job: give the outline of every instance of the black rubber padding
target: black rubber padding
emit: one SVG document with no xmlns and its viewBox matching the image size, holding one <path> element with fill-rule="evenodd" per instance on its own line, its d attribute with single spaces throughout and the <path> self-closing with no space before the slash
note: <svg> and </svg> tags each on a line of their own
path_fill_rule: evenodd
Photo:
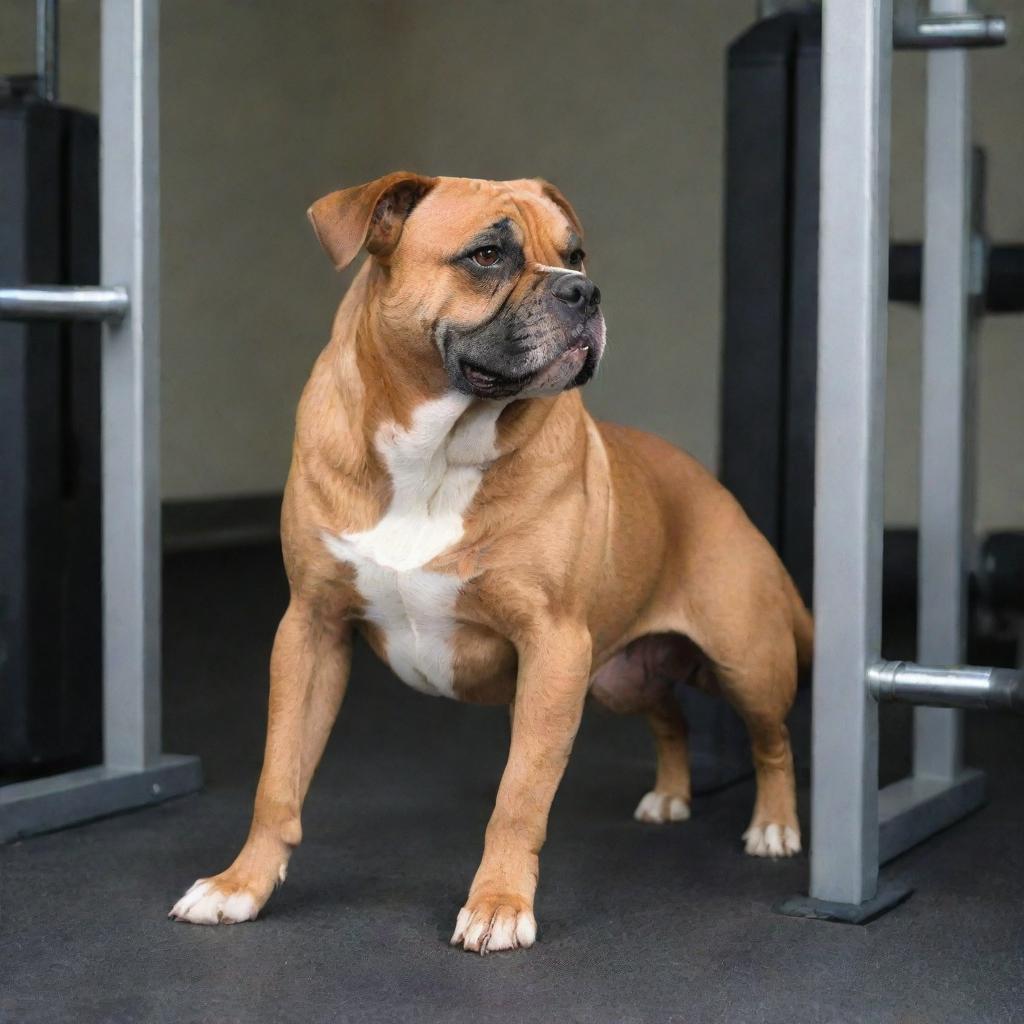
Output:
<svg viewBox="0 0 1024 1024">
<path fill-rule="evenodd" d="M 816 899 L 803 895 L 793 896 L 776 903 L 772 910 L 780 915 L 844 924 L 865 925 L 875 920 L 906 901 L 913 892 L 912 888 L 898 881 L 880 879 L 877 891 L 873 898 L 858 904 L 848 904 Z"/>
<path fill-rule="evenodd" d="M 207 783 L 202 794 L 0 848 L 0 1021 L 22 1024 L 203 1024 L 210 1021 L 285 1024 L 435 1024 L 511 1024 L 519 1021 L 633 1024 L 843 1021 L 847 1024 L 1010 1022 L 1021 1003 L 1020 937 L 1024 932 L 1024 720 L 993 715 L 968 715 L 965 758 L 992 780 L 986 808 L 900 858 L 899 873 L 916 887 L 914 900 L 865 929 L 822 927 L 771 913 L 773 902 L 807 888 L 807 857 L 772 862 L 744 855 L 739 836 L 751 818 L 753 779 L 695 800 L 691 821 L 665 826 L 639 824 L 631 813 L 653 778 L 653 748 L 645 721 L 588 709 L 552 813 L 537 895 L 538 942 L 531 950 L 480 957 L 449 947 L 447 941 L 477 864 L 508 742 L 508 712 L 424 696 L 397 682 L 360 644 L 348 693 L 303 814 L 304 838 L 286 879 L 256 923 L 216 928 L 173 923 L 164 915 L 193 880 L 227 867 L 247 833 L 265 738 L 268 652 L 287 598 L 278 545 L 169 556 L 164 577 L 164 732 L 167 751 L 201 754 Z M 885 783 L 906 773 L 912 710 L 894 705 L 880 717 L 881 778 Z M 801 696 L 791 718 L 802 820 L 808 824 L 808 694 Z M 889 622 L 885 657 L 911 657 L 915 638 Z"/>
</svg>

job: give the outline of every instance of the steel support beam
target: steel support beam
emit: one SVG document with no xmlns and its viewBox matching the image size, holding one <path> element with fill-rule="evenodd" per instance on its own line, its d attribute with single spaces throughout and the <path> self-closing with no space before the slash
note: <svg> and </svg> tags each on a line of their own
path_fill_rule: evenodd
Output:
<svg viewBox="0 0 1024 1024">
<path fill-rule="evenodd" d="M 104 325 L 102 360 L 104 580 L 104 740 L 107 767 L 140 770 L 155 762 L 161 747 L 160 670 L 159 335 L 159 205 L 158 4 L 148 0 L 103 0 L 101 142 L 102 280 L 128 287 L 132 306 L 121 323 Z"/>
<path fill-rule="evenodd" d="M 880 648 L 881 561 L 887 273 L 892 10 L 889 1 L 832 0 L 823 7 L 823 24 L 818 393 L 816 471 L 815 609 L 817 625 L 814 670 L 812 831 L 810 897 L 822 903 L 861 905 L 876 895 L 878 870 L 878 710 L 865 685 L 867 666 L 877 660 Z"/>
<path fill-rule="evenodd" d="M 967 55 L 962 49 L 929 53 L 927 60 L 925 195 L 922 302 L 922 371 L 919 535 L 918 662 L 934 665 L 959 665 L 965 661 L 967 628 L 967 553 L 972 546 L 974 494 L 971 444 L 974 384 L 970 305 L 972 183 L 971 178 L 970 100 Z M 962 714 L 955 710 L 923 708 L 914 711 L 914 776 L 954 779 L 962 767 Z M 966 0 L 936 0 L 931 9 L 938 15 L 967 13 Z"/>
</svg>

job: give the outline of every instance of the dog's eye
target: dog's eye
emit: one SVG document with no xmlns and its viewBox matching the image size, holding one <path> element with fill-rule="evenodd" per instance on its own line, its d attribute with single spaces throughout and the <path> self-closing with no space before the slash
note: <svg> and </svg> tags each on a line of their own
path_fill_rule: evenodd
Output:
<svg viewBox="0 0 1024 1024">
<path fill-rule="evenodd" d="M 495 246 L 487 246 L 479 249 L 472 253 L 471 257 L 475 263 L 482 267 L 492 267 L 499 263 L 501 258 L 501 250 Z"/>
<path fill-rule="evenodd" d="M 571 252 L 568 257 L 568 262 L 571 267 L 578 267 L 582 265 L 585 255 L 582 249 L 576 249 Z"/>
</svg>

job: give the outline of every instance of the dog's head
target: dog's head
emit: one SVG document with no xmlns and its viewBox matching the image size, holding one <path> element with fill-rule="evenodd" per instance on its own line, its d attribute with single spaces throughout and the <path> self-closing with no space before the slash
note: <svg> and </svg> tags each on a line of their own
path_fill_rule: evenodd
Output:
<svg viewBox="0 0 1024 1024">
<path fill-rule="evenodd" d="M 378 310 L 396 344 L 417 346 L 439 360 L 453 388 L 480 398 L 530 397 L 554 394 L 586 383 L 593 376 L 603 353 L 606 336 L 598 289 L 585 272 L 581 224 L 569 203 L 555 187 L 539 179 L 504 182 L 450 178 L 431 178 L 401 171 L 361 186 L 329 194 L 312 205 L 308 213 L 320 242 L 339 270 L 349 264 L 364 247 L 384 268 Z"/>
</svg>

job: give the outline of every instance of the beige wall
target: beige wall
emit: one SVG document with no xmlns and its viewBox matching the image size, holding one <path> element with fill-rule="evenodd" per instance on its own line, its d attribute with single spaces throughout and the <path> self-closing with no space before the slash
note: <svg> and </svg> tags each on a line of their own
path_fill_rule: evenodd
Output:
<svg viewBox="0 0 1024 1024">
<path fill-rule="evenodd" d="M 568 193 L 588 226 L 589 269 L 601 284 L 610 331 L 607 361 L 588 397 L 596 413 L 656 430 L 714 464 L 717 434 L 724 47 L 750 21 L 754 0 L 523 0 L 499 5 L 467 0 L 164 0 L 162 22 L 164 492 L 167 497 L 202 497 L 277 490 L 285 478 L 295 402 L 344 284 L 324 261 L 306 225 L 304 209 L 318 194 L 401 167 L 433 173 L 496 177 L 544 175 Z M 1020 455 L 1024 426 L 1024 319 L 1008 318 L 986 323 L 981 338 L 980 517 L 983 525 L 1024 524 L 1024 475 Z M 990 151 L 989 225 L 995 238 L 1024 238 L 1023 161 L 1024 46 L 1016 39 L 1012 49 L 975 57 L 977 135 Z M 888 513 L 894 523 L 915 519 L 919 350 L 917 313 L 895 309 L 890 347 Z M 919 235 L 923 59 L 902 54 L 897 57 L 894 136 L 893 236 Z M 63 0 L 64 96 L 89 108 L 96 104 L 97 2 Z M 31 0 L 8 0 L 0 12 L 0 68 L 24 66 L 30 58 Z M 1024 25 L 1024 0 L 1010 0 L 999 7 Z"/>
</svg>

